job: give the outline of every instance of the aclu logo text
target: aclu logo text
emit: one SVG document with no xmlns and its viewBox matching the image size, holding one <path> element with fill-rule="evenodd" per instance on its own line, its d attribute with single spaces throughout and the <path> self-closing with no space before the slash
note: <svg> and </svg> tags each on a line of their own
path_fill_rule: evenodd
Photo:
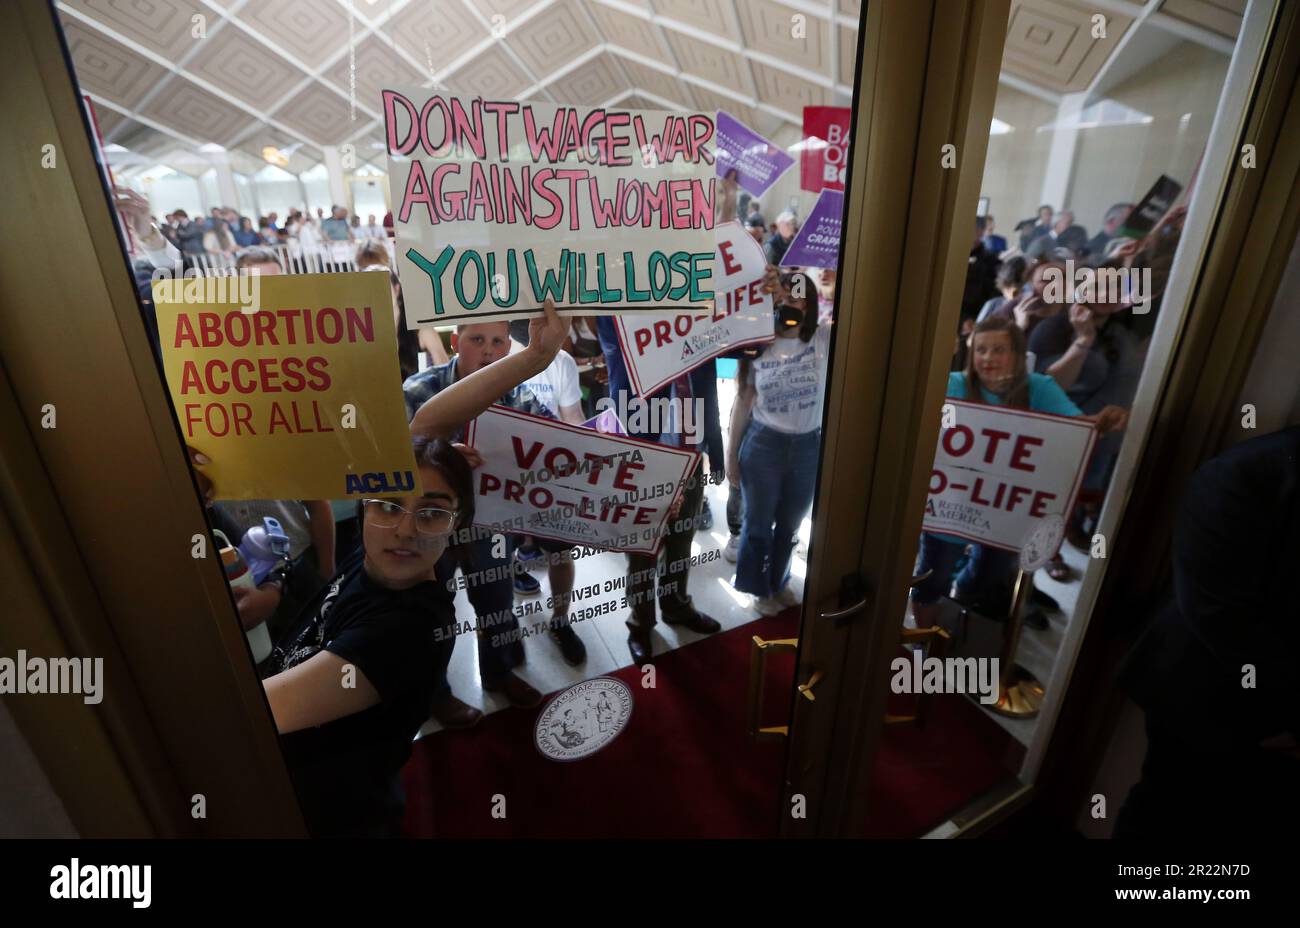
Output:
<svg viewBox="0 0 1300 928">
<path fill-rule="evenodd" d="M 376 472 L 346 475 L 345 488 L 345 497 L 359 494 L 396 493 L 411 493 L 415 486 L 414 472 L 407 470 L 388 473 Z"/>
<path fill-rule="evenodd" d="M 133 908 L 148 908 L 151 903 L 151 865 L 104 865 L 80 864 L 79 859 L 74 857 L 68 865 L 57 865 L 50 870 L 51 879 L 50 898 L 68 900 L 131 899 Z"/>
<path fill-rule="evenodd" d="M 999 658 L 923 658 L 920 650 L 914 650 L 910 657 L 899 656 L 891 662 L 891 688 L 894 693 L 952 693 L 978 695 L 982 704 L 991 705 L 999 701 Z"/>
</svg>

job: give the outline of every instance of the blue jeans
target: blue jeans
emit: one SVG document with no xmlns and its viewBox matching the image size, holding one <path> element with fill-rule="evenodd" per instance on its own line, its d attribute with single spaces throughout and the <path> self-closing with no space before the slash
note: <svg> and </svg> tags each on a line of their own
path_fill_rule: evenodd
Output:
<svg viewBox="0 0 1300 928">
<path fill-rule="evenodd" d="M 769 597 L 784 589 L 789 579 L 791 558 L 801 522 L 811 508 L 816 480 L 820 448 L 820 429 L 801 434 L 786 434 L 752 421 L 739 449 L 744 511 L 734 586 L 737 590 L 761 597 Z"/>
<path fill-rule="evenodd" d="M 940 598 L 948 595 L 954 580 L 959 593 L 980 595 L 997 584 L 1005 582 L 1016 569 L 1015 555 L 1002 550 L 970 542 L 971 553 L 958 569 L 968 542 L 951 542 L 933 533 L 922 532 L 915 575 L 932 569 L 930 577 L 916 585 L 911 592 L 911 600 L 923 604 L 934 603 Z"/>
<path fill-rule="evenodd" d="M 522 642 L 514 639 L 510 633 L 518 629 L 518 620 L 513 611 L 514 599 L 513 574 L 489 582 L 470 585 L 465 591 L 483 629 L 479 633 L 477 642 L 480 677 L 491 684 L 500 680 L 522 661 Z M 466 575 L 512 564 L 512 555 L 515 542 L 512 536 L 507 535 L 505 558 L 492 557 L 492 537 L 472 540 L 461 547 L 467 548 L 472 565 L 462 569 Z M 437 583 L 443 584 L 452 579 L 458 564 L 449 554 L 438 562 L 436 573 Z M 451 692 L 445 678 L 445 666 L 434 670 L 442 676 L 437 688 L 439 697 Z M 478 579 L 467 576 L 467 581 Z"/>
</svg>

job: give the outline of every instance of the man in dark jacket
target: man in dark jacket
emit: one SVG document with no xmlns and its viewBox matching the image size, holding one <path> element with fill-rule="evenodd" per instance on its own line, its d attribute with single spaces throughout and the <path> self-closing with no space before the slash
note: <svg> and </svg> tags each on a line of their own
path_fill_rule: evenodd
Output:
<svg viewBox="0 0 1300 928">
<path fill-rule="evenodd" d="M 1136 648 L 1125 673 L 1126 687 L 1145 711 L 1148 747 L 1141 780 L 1128 796 L 1116 825 L 1115 837 L 1241 837 L 1266 832 L 1289 837 L 1300 824 L 1300 747 L 1300 613 L 1294 601 L 1294 571 L 1300 560 L 1300 426 L 1241 443 L 1201 466 L 1189 480 L 1175 526 L 1173 560 L 1173 598 Z"/>
</svg>

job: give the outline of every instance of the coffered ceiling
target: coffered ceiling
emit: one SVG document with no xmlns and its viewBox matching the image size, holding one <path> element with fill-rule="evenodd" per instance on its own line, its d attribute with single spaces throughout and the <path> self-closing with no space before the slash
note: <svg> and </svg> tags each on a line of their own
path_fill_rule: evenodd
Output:
<svg viewBox="0 0 1300 928">
<path fill-rule="evenodd" d="M 861 12 L 860 0 L 57 0 L 78 81 L 94 102 L 105 141 L 149 156 L 221 145 L 239 170 L 257 170 L 264 147 L 274 146 L 289 158 L 288 170 L 298 172 L 321 162 L 321 147 L 352 143 L 361 162 L 382 163 L 380 88 L 397 84 L 419 84 L 461 93 L 558 102 L 674 109 L 726 109 L 766 136 L 800 124 L 803 106 L 850 102 Z M 1013 0 L 1003 75 L 1050 98 L 1090 86 L 1137 21 L 1150 21 L 1231 46 L 1245 0 L 1105 0 L 1107 35 L 1094 38 L 1093 5 L 1079 0 Z"/>
</svg>

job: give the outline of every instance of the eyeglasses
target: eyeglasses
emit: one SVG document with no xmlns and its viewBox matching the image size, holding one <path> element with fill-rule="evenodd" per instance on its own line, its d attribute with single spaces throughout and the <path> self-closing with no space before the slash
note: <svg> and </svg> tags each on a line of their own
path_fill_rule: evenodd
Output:
<svg viewBox="0 0 1300 928">
<path fill-rule="evenodd" d="M 418 533 L 430 535 L 450 534 L 458 512 L 437 508 L 422 508 L 413 512 L 390 500 L 363 499 L 365 521 L 378 528 L 390 529 L 398 527 L 405 515 L 412 515 Z"/>
</svg>

